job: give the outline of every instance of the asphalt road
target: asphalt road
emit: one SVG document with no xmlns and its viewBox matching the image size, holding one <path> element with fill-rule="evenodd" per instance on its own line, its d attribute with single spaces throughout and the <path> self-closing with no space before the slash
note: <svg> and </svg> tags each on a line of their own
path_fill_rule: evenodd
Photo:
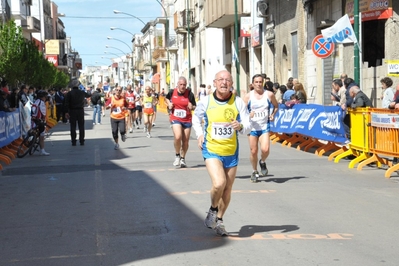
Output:
<svg viewBox="0 0 399 266">
<path fill-rule="evenodd" d="M 151 139 L 147 139 L 141 129 L 133 132 L 118 150 L 114 150 L 108 114 L 101 125 L 92 125 L 90 107 L 86 111 L 86 145 L 72 147 L 69 136 L 69 125 L 59 124 L 53 128 L 50 139 L 46 141 L 46 150 L 52 154 L 46 158 L 37 154 L 15 160 L 0 173 L 0 265 L 69 265 L 95 266 L 100 265 L 318 265 L 399 265 L 399 235 L 397 228 L 399 221 L 399 192 L 398 175 L 386 180 L 382 169 L 367 167 L 360 171 L 348 168 L 349 161 L 343 160 L 336 164 L 316 155 L 276 144 L 271 146 L 271 154 L 267 161 L 269 175 L 260 179 L 259 183 L 251 183 L 248 142 L 245 136 L 240 137 L 240 162 L 230 205 L 224 218 L 229 237 L 220 238 L 211 230 L 204 227 L 203 222 L 210 204 L 209 191 L 211 184 L 193 133 L 187 158 L 188 169 L 175 169 L 172 165 L 174 157 L 173 138 L 166 114 L 160 113 Z"/>
</svg>

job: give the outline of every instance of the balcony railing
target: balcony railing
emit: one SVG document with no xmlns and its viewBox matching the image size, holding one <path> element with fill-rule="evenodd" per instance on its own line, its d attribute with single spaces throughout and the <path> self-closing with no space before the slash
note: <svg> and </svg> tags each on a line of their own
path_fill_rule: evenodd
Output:
<svg viewBox="0 0 399 266">
<path fill-rule="evenodd" d="M 184 34 L 188 32 L 188 28 L 191 32 L 192 31 L 199 27 L 199 22 L 198 22 L 195 17 L 195 13 L 191 10 L 186 10 L 188 9 L 179 12 L 175 12 L 174 17 L 174 28 L 177 34 Z"/>
</svg>

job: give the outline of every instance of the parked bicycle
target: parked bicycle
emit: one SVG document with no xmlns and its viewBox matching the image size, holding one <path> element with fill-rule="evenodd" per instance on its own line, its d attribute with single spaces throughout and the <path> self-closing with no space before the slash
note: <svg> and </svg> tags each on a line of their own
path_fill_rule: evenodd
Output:
<svg viewBox="0 0 399 266">
<path fill-rule="evenodd" d="M 17 152 L 17 156 L 18 158 L 22 158 L 28 154 L 28 152 L 31 156 L 35 151 L 39 151 L 40 149 L 40 128 L 46 127 L 46 121 L 37 119 L 32 119 L 33 121 L 36 125 L 36 127 L 29 130 L 26 135 L 22 142 L 19 146 Z"/>
</svg>

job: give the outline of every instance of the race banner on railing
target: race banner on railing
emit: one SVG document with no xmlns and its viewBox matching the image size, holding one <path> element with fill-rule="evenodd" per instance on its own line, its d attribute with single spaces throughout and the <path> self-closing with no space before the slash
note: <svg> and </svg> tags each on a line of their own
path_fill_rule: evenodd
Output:
<svg viewBox="0 0 399 266">
<path fill-rule="evenodd" d="M 349 140 L 345 137 L 345 131 L 343 125 L 343 110 L 338 106 L 325 106 L 313 104 L 297 104 L 290 108 L 280 104 L 279 109 L 275 116 L 274 120 L 271 124 L 271 132 L 291 134 L 298 133 L 310 137 L 322 140 L 335 142 L 338 143 L 344 143 Z"/>
<path fill-rule="evenodd" d="M 0 147 L 3 147 L 9 144 L 13 141 L 19 138 L 21 134 L 20 129 L 19 109 L 13 112 L 5 112 L 1 111 L 0 114 Z"/>
</svg>

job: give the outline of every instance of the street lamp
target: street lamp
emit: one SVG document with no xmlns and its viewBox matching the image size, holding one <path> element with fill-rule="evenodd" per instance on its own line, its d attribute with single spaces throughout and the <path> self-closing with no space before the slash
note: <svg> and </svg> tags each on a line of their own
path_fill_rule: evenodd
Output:
<svg viewBox="0 0 399 266">
<path fill-rule="evenodd" d="M 121 58 L 122 56 L 121 55 L 117 55 L 117 54 L 105 51 L 103 52 L 106 54 L 110 54 L 116 56 L 116 58 Z"/>
<path fill-rule="evenodd" d="M 110 40 L 115 40 L 120 42 L 126 45 L 133 54 L 133 51 L 131 47 L 125 42 L 119 39 L 108 36 L 107 35 L 107 39 Z"/>
<path fill-rule="evenodd" d="M 168 75 L 167 70 L 169 66 L 169 84 L 167 84 L 168 88 L 168 92 L 170 89 L 170 60 L 169 43 L 169 20 L 168 13 L 162 3 L 158 0 L 155 1 L 162 7 L 162 8 L 164 12 L 166 20 L 165 27 L 165 44 L 167 52 L 167 60 L 168 66 L 166 69 L 166 76 Z M 188 49 L 190 49 L 189 47 Z M 166 78 L 165 79 L 166 81 Z"/>
<path fill-rule="evenodd" d="M 110 27 L 111 30 L 121 30 L 126 32 L 132 35 L 133 37 L 134 35 L 134 34 L 127 30 L 121 28 L 115 27 Z"/>
<path fill-rule="evenodd" d="M 134 46 L 132 50 L 131 66 L 132 74 L 132 75 L 133 80 L 135 76 L 134 71 Z M 111 30 L 116 30 L 116 29 L 124 31 L 132 35 L 132 41 L 133 43 L 134 34 L 127 30 L 121 28 L 115 27 L 110 27 Z M 114 13 L 116 11 L 115 9 Z"/>
<path fill-rule="evenodd" d="M 118 48 L 111 46 L 107 45 L 104 47 L 108 48 L 112 48 L 117 50 L 121 52 L 126 55 L 126 53 L 122 50 Z"/>
<path fill-rule="evenodd" d="M 132 17 L 140 21 L 144 26 L 144 28 L 147 24 L 141 19 L 136 16 L 135 16 L 131 14 L 116 10 L 114 10 L 112 11 L 116 14 L 124 14 Z M 151 69 L 152 67 L 152 63 L 151 46 L 151 37 L 150 40 L 149 44 L 150 50 L 150 54 L 149 52 L 150 61 Z M 151 35 L 150 31 L 149 34 Z"/>
<path fill-rule="evenodd" d="M 141 19 L 131 14 L 116 10 L 114 10 L 112 11 L 116 14 L 124 14 L 132 17 L 135 18 L 145 25 L 147 24 Z"/>
</svg>

